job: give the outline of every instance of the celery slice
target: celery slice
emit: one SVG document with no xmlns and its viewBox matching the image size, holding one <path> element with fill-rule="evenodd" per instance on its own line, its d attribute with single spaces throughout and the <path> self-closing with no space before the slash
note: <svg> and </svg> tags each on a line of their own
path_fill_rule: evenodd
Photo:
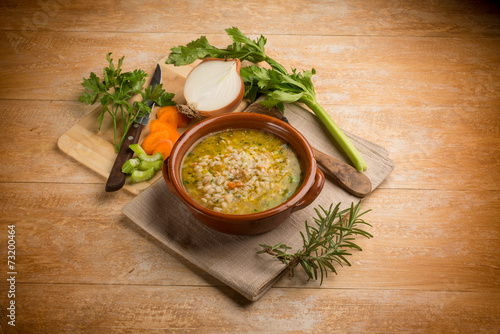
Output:
<svg viewBox="0 0 500 334">
<path fill-rule="evenodd" d="M 130 180 L 132 183 L 144 182 L 149 180 L 152 179 L 155 174 L 155 169 L 152 167 L 144 171 L 137 170 L 137 169 L 133 171 L 131 175 Z"/>
<path fill-rule="evenodd" d="M 163 163 L 163 160 L 158 160 L 154 161 L 141 161 L 138 167 L 139 170 L 147 170 L 152 167 L 153 167 L 155 171 L 159 171 L 162 167 Z"/>
<path fill-rule="evenodd" d="M 142 147 L 138 144 L 133 144 L 129 145 L 129 147 L 132 151 L 138 155 L 142 154 L 146 154 L 146 153 Z"/>
<path fill-rule="evenodd" d="M 141 161 L 152 162 L 159 161 L 163 161 L 163 156 L 161 153 L 157 153 L 153 155 L 147 155 L 145 152 L 144 154 L 140 153 L 139 155 L 138 153 L 138 157 Z"/>
<path fill-rule="evenodd" d="M 137 158 L 133 158 L 128 160 L 123 164 L 121 171 L 126 174 L 130 174 L 139 166 L 141 161 Z"/>
</svg>

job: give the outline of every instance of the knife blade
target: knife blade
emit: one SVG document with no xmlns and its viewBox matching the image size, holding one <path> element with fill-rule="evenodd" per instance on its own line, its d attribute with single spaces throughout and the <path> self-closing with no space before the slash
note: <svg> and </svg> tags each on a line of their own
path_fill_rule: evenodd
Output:
<svg viewBox="0 0 500 334">
<path fill-rule="evenodd" d="M 313 147 L 313 152 L 318 164 L 322 169 L 325 175 L 331 180 L 335 182 L 348 192 L 358 197 L 366 197 L 372 190 L 372 184 L 368 177 L 348 164 L 340 160 L 326 154 L 318 150 Z M 276 108 L 268 109 L 258 102 L 254 102 L 243 111 L 246 112 L 252 112 L 267 115 L 281 120 L 287 123 L 289 123 L 288 119 Z"/>
<path fill-rule="evenodd" d="M 150 114 L 149 114 L 136 118 L 135 122 L 131 126 L 127 133 L 124 141 L 116 158 L 107 181 L 105 188 L 105 192 L 113 192 L 122 188 L 125 182 L 126 176 L 121 170 L 122 167 L 125 162 L 132 157 L 134 152 L 129 147 L 129 146 L 138 142 L 143 127 L 147 125 L 149 121 Z M 155 86 L 161 83 L 161 68 L 158 63 L 152 77 L 150 85 L 152 91 L 155 87 Z M 151 101 L 146 102 L 152 111 L 153 110 L 155 103 Z"/>
</svg>

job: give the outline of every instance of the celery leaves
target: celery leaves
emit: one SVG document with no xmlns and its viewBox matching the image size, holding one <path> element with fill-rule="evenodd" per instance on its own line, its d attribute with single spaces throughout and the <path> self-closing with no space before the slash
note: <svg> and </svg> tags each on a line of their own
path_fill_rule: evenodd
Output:
<svg viewBox="0 0 500 334">
<path fill-rule="evenodd" d="M 204 35 L 187 45 L 172 48 L 166 63 L 177 66 L 188 65 L 198 59 L 202 59 L 207 57 L 240 59 L 241 61 L 246 60 L 255 64 L 263 62 L 267 63 L 271 68 L 262 68 L 255 65 L 242 68 L 240 72 L 245 85 L 245 97 L 253 101 L 261 94 L 265 94 L 265 100 L 260 103 L 269 108 L 276 106 L 279 110 L 284 111 L 284 103 L 301 102 L 310 108 L 315 114 L 344 152 L 358 171 L 366 171 L 367 165 L 363 158 L 347 137 L 318 102 L 311 77 L 315 74 L 315 70 L 300 72 L 293 68 L 291 74 L 282 65 L 266 55 L 265 50 L 266 38 L 261 35 L 257 40 L 252 40 L 246 36 L 237 27 L 233 27 L 225 30 L 233 43 L 222 49 L 212 46 Z"/>
</svg>

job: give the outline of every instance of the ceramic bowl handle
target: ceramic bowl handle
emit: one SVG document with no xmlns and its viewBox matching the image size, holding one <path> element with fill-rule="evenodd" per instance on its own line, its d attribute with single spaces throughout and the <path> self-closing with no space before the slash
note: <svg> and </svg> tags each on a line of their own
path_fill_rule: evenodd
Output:
<svg viewBox="0 0 500 334">
<path fill-rule="evenodd" d="M 325 177 L 322 171 L 318 168 L 316 170 L 315 180 L 313 184 L 309 190 L 303 198 L 293 207 L 292 212 L 293 212 L 297 211 L 306 207 L 314 201 L 320 193 L 323 188 L 325 181 Z"/>
<path fill-rule="evenodd" d="M 177 195 L 177 192 L 170 179 L 168 171 L 169 159 L 168 157 L 164 162 L 163 165 L 162 171 L 163 177 L 166 183 L 168 188 L 172 193 Z"/>
</svg>

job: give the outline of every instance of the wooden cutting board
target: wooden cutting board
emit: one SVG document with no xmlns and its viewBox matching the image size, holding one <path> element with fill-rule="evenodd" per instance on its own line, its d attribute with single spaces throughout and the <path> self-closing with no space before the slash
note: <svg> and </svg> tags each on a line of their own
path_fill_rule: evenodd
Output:
<svg viewBox="0 0 500 334">
<path fill-rule="evenodd" d="M 96 172 L 107 180 L 112 167 L 117 155 L 113 142 L 113 126 L 112 121 L 109 115 L 105 115 L 100 131 L 98 131 L 98 117 L 102 109 L 101 107 L 97 107 L 90 113 L 67 131 L 58 139 L 58 147 L 65 153 L 87 167 Z M 179 104 L 186 103 L 183 94 L 183 89 L 186 77 L 197 63 L 186 66 L 177 67 L 165 64 L 166 57 L 158 62 L 162 69 L 162 78 L 163 88 L 168 92 L 175 94 L 174 101 Z M 136 195 L 140 193 L 162 176 L 159 171 L 153 179 L 147 182 L 139 183 L 131 183 L 128 177 L 123 188 L 124 189 Z M 155 68 L 156 64 L 147 71 L 149 75 L 146 82 L 146 87 L 148 86 Z M 144 138 L 149 132 L 149 127 L 145 127 L 142 132 L 139 142 L 140 144 Z M 248 103 L 244 100 L 236 111 L 245 109 Z M 155 119 L 158 108 L 156 106 L 152 112 L 150 120 Z M 183 133 L 186 129 L 178 129 L 179 133 Z M 190 125 L 195 122 L 192 119 Z M 138 99 L 141 96 L 132 99 Z"/>
</svg>

